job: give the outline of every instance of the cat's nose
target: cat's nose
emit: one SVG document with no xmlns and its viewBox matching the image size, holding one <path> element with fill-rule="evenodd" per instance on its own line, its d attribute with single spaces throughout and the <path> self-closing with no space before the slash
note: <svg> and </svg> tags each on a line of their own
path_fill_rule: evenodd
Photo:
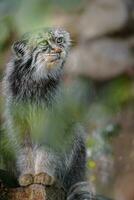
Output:
<svg viewBox="0 0 134 200">
<path fill-rule="evenodd" d="M 54 53 L 61 53 L 62 52 L 61 48 L 57 47 L 55 48 L 53 48 L 52 51 Z"/>
</svg>

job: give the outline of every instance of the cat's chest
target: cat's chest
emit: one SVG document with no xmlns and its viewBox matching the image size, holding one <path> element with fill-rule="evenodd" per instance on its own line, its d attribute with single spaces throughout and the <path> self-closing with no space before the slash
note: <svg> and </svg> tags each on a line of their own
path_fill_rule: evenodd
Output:
<svg viewBox="0 0 134 200">
<path fill-rule="evenodd" d="M 45 128 L 46 130 L 48 120 L 51 120 L 50 118 L 48 119 L 48 116 L 51 111 L 44 105 L 43 106 L 39 106 L 30 104 L 26 104 L 23 103 L 19 104 L 13 105 L 10 111 L 11 119 L 13 123 L 13 127 L 16 133 L 23 137 L 28 136 L 30 136 L 33 141 L 35 140 L 40 141 L 43 137 L 45 140 Z"/>
</svg>

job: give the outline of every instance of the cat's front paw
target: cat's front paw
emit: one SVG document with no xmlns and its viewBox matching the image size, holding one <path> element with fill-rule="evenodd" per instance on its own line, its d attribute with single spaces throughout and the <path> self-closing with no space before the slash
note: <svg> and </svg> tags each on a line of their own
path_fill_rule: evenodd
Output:
<svg viewBox="0 0 134 200">
<path fill-rule="evenodd" d="M 47 185 L 52 185 L 54 182 L 54 177 L 51 176 L 44 172 L 43 172 L 36 174 L 34 177 L 34 183 L 37 184 L 42 184 L 46 186 Z"/>
<path fill-rule="evenodd" d="M 23 174 L 25 175 L 21 175 L 19 178 L 19 182 L 20 186 L 26 186 L 30 185 L 34 183 L 34 178 L 32 174 Z"/>
</svg>

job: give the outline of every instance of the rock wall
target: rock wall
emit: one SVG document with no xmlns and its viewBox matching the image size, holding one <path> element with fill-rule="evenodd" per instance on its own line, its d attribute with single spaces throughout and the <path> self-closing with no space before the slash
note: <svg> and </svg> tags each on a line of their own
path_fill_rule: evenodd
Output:
<svg viewBox="0 0 134 200">
<path fill-rule="evenodd" d="M 95 80 L 107 80 L 117 76 L 124 73 L 130 73 L 134 72 L 134 54 L 133 50 L 134 44 L 134 25 L 133 27 L 134 19 L 134 4 L 133 0 L 114 0 L 110 1 L 106 0 L 90 0 L 84 10 L 75 21 L 73 25 L 74 33 L 77 29 L 77 44 L 70 55 L 68 59 L 68 63 L 66 65 L 66 71 L 78 75 L 84 75 L 89 77 Z"/>
</svg>

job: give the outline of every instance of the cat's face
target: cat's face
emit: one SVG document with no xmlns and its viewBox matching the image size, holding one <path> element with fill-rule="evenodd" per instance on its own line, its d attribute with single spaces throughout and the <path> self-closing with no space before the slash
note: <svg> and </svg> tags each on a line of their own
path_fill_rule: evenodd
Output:
<svg viewBox="0 0 134 200">
<path fill-rule="evenodd" d="M 28 60 L 32 55 L 32 62 L 31 66 L 34 70 L 33 76 L 37 79 L 44 77 L 46 78 L 49 76 L 57 76 L 58 73 L 60 73 L 63 64 L 67 55 L 70 45 L 70 38 L 69 33 L 64 30 L 60 28 L 48 28 L 50 29 L 45 29 L 37 32 L 31 33 L 26 34 L 21 41 L 14 44 L 13 48 L 15 52 L 18 59 L 22 59 L 24 61 Z"/>
</svg>

